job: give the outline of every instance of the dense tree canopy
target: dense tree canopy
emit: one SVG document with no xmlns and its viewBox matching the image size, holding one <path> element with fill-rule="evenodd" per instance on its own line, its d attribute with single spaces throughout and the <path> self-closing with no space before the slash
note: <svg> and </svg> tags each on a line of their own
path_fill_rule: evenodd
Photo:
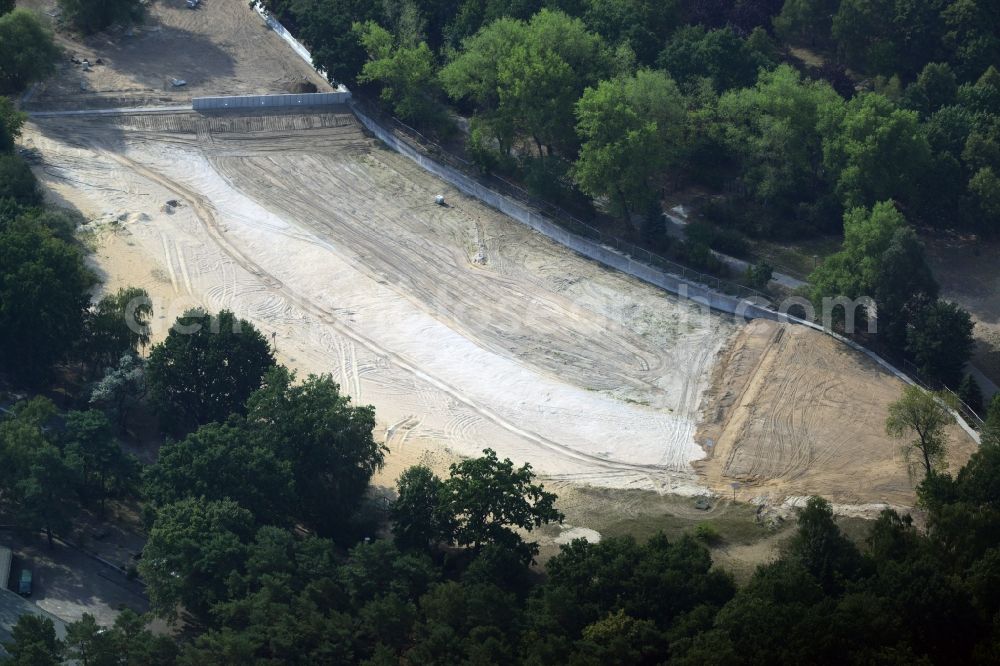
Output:
<svg viewBox="0 0 1000 666">
<path fill-rule="evenodd" d="M 441 72 L 441 78 L 446 92 L 453 98 L 470 100 L 503 152 L 509 151 L 518 135 L 531 140 L 539 153 L 554 149 L 569 151 L 575 146 L 573 107 L 589 83 L 605 77 L 612 72 L 611 54 L 599 36 L 588 31 L 584 23 L 561 12 L 542 10 L 528 22 L 505 19 L 495 22 L 464 42 L 461 51 Z"/>
<path fill-rule="evenodd" d="M 85 317 L 90 301 L 89 290 L 94 282 L 94 277 L 84 264 L 82 251 L 77 247 L 59 239 L 33 219 L 21 217 L 5 224 L 0 219 L 0 255 L 4 258 L 0 268 L 0 368 L 12 373 L 20 380 L 28 383 L 44 381 L 55 363 L 67 358 L 73 344 L 83 336 Z M 0 179 L 4 171 L 0 162 Z"/>
<path fill-rule="evenodd" d="M 267 374 L 260 390 L 254 393 L 247 402 L 246 421 L 248 429 L 261 445 L 271 448 L 277 457 L 289 462 L 296 495 L 294 515 L 324 535 L 333 536 L 346 527 L 373 474 L 382 467 L 386 448 L 374 440 L 372 432 L 375 425 L 374 410 L 369 406 L 353 406 L 349 397 L 341 394 L 338 386 L 329 375 L 311 375 L 300 383 L 294 383 L 294 374 L 279 366 Z"/>
<path fill-rule="evenodd" d="M 208 622 L 210 609 L 215 604 L 228 599 L 227 575 L 235 571 L 241 571 L 246 561 L 248 545 L 255 532 L 253 514 L 230 500 L 217 501 L 189 498 L 163 507 L 158 511 L 139 565 L 139 570 L 148 587 L 152 608 L 167 616 L 173 616 L 180 605 L 201 622 Z"/>
<path fill-rule="evenodd" d="M 178 442 L 168 442 L 161 448 L 157 462 L 146 470 L 144 494 L 147 500 L 158 506 L 164 506 L 188 497 L 199 497 L 211 500 L 233 500 L 253 513 L 258 521 L 268 524 L 285 524 L 293 512 L 294 484 L 290 462 L 281 458 L 273 448 L 258 440 L 239 420 L 224 424 L 213 423 L 201 427 Z"/>
<path fill-rule="evenodd" d="M 381 85 L 381 99 L 390 105 L 396 115 L 404 121 L 425 124 L 431 124 L 442 115 L 435 98 L 437 89 L 435 73 L 434 56 L 426 42 L 407 44 L 395 39 L 392 34 L 374 22 L 370 21 L 364 24 L 357 23 L 352 27 L 369 57 L 357 78 L 360 83 L 377 82 Z"/>
<path fill-rule="evenodd" d="M 163 342 L 153 347 L 148 360 L 148 381 L 150 396 L 165 422 L 181 433 L 206 423 L 225 420 L 231 413 L 241 413 L 249 396 L 261 387 L 265 374 L 275 363 L 270 345 L 261 332 L 248 322 L 237 318 L 231 312 L 224 310 L 213 317 L 202 311 L 191 311 L 179 318 Z"/>
<path fill-rule="evenodd" d="M 656 199 L 657 178 L 661 178 L 672 161 L 685 120 L 682 96 L 674 83 L 665 73 L 641 69 L 634 76 L 602 82 L 597 88 L 587 88 L 577 105 L 577 130 L 583 142 L 574 175 L 582 190 L 593 197 L 608 197 L 613 203 L 613 208 L 628 220 L 631 213 L 645 213 Z"/>
<path fill-rule="evenodd" d="M 8 94 L 21 92 L 30 84 L 45 78 L 54 71 L 56 61 L 59 55 L 59 49 L 55 46 L 51 33 L 43 27 L 36 15 L 29 10 L 20 8 L 0 16 L 0 93 Z"/>
</svg>

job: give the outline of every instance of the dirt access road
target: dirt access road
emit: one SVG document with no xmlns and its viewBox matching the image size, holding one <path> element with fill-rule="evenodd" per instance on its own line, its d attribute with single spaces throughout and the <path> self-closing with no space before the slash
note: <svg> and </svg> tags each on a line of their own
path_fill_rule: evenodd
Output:
<svg viewBox="0 0 1000 666">
<path fill-rule="evenodd" d="M 365 137 L 346 109 L 317 113 L 215 116 L 187 113 L 35 119 L 24 139 L 42 155 L 36 171 L 54 200 L 79 209 L 91 220 L 99 248 L 94 261 L 109 290 L 129 283 L 147 288 L 157 302 L 158 337 L 185 307 L 231 308 L 274 337 L 281 360 L 303 372 L 330 372 L 356 401 L 375 405 L 394 471 L 405 461 L 429 460 L 441 469 L 457 455 L 474 455 L 487 445 L 519 461 L 529 461 L 550 479 L 618 488 L 640 488 L 691 495 L 709 488 L 728 493 L 732 478 L 744 482 L 743 499 L 819 493 L 842 503 L 910 503 L 913 494 L 896 445 L 881 436 L 886 407 L 903 385 L 862 356 L 841 348 L 823 351 L 828 337 L 802 329 L 788 335 L 804 344 L 773 349 L 770 364 L 749 363 L 756 353 L 743 325 L 587 261 L 456 191 Z M 266 63 L 253 40 L 227 41 L 226 34 L 251 34 L 257 17 L 240 0 L 207 0 L 205 12 L 216 12 L 204 35 L 233 62 L 214 67 L 207 58 L 199 92 L 254 92 L 290 79 L 297 57 L 280 43 Z M 34 103 L 63 108 L 81 102 L 57 80 Z M 108 46 L 108 66 L 123 76 L 143 69 L 120 46 Z M 730 464 L 717 443 L 727 442 L 762 459 L 759 464 Z M 845 422 L 873 443 L 865 457 L 843 444 Z M 179 20 L 173 0 L 165 0 L 150 11 L 161 22 Z M 778 383 L 775 373 L 790 363 L 800 370 Z M 715 437 L 697 431 L 702 421 L 717 428 Z M 113 91 L 99 105 L 120 105 Z M 445 194 L 448 207 L 433 205 L 438 193 Z M 877 469 L 879 483 L 863 483 Z"/>
</svg>

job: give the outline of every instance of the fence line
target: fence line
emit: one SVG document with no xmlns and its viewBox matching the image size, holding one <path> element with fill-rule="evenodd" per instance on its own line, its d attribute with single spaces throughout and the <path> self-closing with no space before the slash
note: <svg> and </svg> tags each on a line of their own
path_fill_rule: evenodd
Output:
<svg viewBox="0 0 1000 666">
<path fill-rule="evenodd" d="M 982 417 L 956 393 L 948 387 L 925 380 L 918 367 L 910 361 L 903 359 L 901 364 L 907 374 L 913 378 L 915 382 L 927 391 L 936 392 L 946 392 L 959 406 L 959 410 L 967 419 L 977 426 L 977 429 L 981 429 L 984 424 Z"/>
</svg>

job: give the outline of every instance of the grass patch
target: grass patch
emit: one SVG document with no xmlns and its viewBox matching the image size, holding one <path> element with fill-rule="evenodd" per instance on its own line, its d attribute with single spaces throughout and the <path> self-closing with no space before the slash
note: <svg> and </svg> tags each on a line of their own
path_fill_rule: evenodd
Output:
<svg viewBox="0 0 1000 666">
<path fill-rule="evenodd" d="M 770 241 L 758 240 L 754 242 L 753 253 L 755 257 L 762 259 L 774 266 L 776 272 L 784 273 L 800 279 L 805 280 L 815 267 L 827 257 L 840 250 L 842 239 L 838 236 L 827 236 L 818 238 L 805 240 L 793 243 L 781 243 Z"/>
</svg>

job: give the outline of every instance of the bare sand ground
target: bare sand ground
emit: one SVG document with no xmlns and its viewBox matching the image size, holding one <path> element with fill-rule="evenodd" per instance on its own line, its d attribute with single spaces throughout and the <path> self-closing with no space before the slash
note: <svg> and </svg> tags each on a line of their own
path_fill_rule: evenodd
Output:
<svg viewBox="0 0 1000 666">
<path fill-rule="evenodd" d="M 770 321 L 755 320 L 741 330 L 716 367 L 713 385 L 706 400 L 705 417 L 698 432 L 711 456 L 695 464 L 712 488 L 721 493 L 731 489 L 730 483 L 740 483 L 739 495 L 771 504 L 796 496 L 819 494 L 840 505 L 862 505 L 872 503 L 906 506 L 913 504 L 912 485 L 899 441 L 888 438 L 883 430 L 889 404 L 899 397 L 904 383 L 869 359 L 821 333 L 802 327 L 782 326 Z M 953 445 L 949 462 L 954 470 L 962 465 L 976 445 L 957 425 L 948 430 Z"/>
<path fill-rule="evenodd" d="M 132 265 L 145 269 L 137 281 L 168 300 L 163 324 L 192 303 L 231 308 L 275 336 L 279 350 L 302 371 L 333 373 L 355 400 L 375 404 L 391 447 L 418 440 L 471 456 L 487 445 L 518 460 L 529 460 L 546 475 L 620 487 L 638 487 L 685 493 L 701 492 L 689 462 L 703 455 L 694 438 L 699 402 L 714 356 L 737 327 L 725 319 L 585 260 L 455 191 L 445 190 L 449 206 L 433 205 L 442 185 L 408 161 L 365 140 L 352 115 L 333 113 L 210 118 L 193 113 L 96 119 L 45 119 L 28 139 L 45 159 L 39 173 L 50 190 L 94 216 L 122 221 L 97 263 L 121 251 L 122 234 L 159 266 L 151 269 L 138 258 Z M 169 198 L 183 202 L 175 212 L 163 205 Z"/>
<path fill-rule="evenodd" d="M 185 0 L 155 0 L 148 3 L 144 20 L 139 25 L 126 29 L 116 29 L 86 37 L 59 28 L 56 39 L 67 56 L 59 65 L 56 75 L 39 85 L 30 98 L 29 108 L 64 109 L 166 105 L 180 104 L 200 95 L 257 94 L 287 92 L 295 82 L 310 81 L 321 90 L 331 90 L 329 84 L 304 62 L 293 54 L 279 36 L 269 29 L 244 0 L 203 0 L 197 10 L 187 9 Z M 33 9 L 58 29 L 61 25 L 55 0 L 21 0 L 18 4 Z M 90 70 L 69 60 L 74 57 L 91 62 Z M 170 79 L 186 80 L 186 86 L 174 87 Z"/>
</svg>

